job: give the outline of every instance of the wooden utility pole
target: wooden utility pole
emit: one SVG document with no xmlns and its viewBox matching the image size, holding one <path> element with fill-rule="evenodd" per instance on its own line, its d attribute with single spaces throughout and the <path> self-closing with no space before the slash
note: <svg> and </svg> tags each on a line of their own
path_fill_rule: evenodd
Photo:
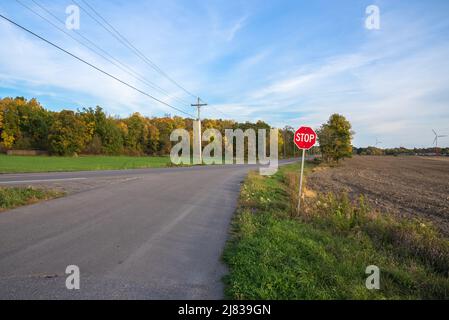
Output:
<svg viewBox="0 0 449 320">
<path fill-rule="evenodd" d="M 195 104 L 191 104 L 192 107 L 197 107 L 197 116 L 198 114 L 197 120 L 200 121 L 200 110 L 202 106 L 206 106 L 209 105 L 205 103 L 201 103 L 201 100 L 198 96 L 197 101 L 197 103 Z"/>
<path fill-rule="evenodd" d="M 205 103 L 201 103 L 201 99 L 198 97 L 197 99 L 197 103 L 195 104 L 191 104 L 192 107 L 197 107 L 197 111 L 198 131 L 198 135 L 196 143 L 197 144 L 198 152 L 199 159 L 198 160 L 200 165 L 202 162 L 202 139 L 201 120 L 201 107 L 203 106 L 207 106 L 207 104 Z M 195 147 L 195 142 L 194 144 L 194 149 Z"/>
</svg>

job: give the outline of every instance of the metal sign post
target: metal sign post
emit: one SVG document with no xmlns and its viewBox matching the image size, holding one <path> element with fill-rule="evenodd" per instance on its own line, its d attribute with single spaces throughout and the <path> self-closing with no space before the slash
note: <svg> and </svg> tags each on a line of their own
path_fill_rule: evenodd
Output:
<svg viewBox="0 0 449 320">
<path fill-rule="evenodd" d="M 297 213 L 299 214 L 301 206 L 302 189 L 305 158 L 305 151 L 310 149 L 315 145 L 317 136 L 315 132 L 312 128 L 308 127 L 300 127 L 296 132 L 294 138 L 294 142 L 299 149 L 303 151 L 302 156 L 300 176 L 299 189 L 299 196 L 298 200 Z"/>
<path fill-rule="evenodd" d="M 303 178 L 304 167 L 305 157 L 305 149 L 303 149 L 302 155 L 302 159 L 300 175 L 299 190 L 299 196 L 298 201 L 297 212 L 299 215 L 301 203 L 302 190 Z"/>
</svg>

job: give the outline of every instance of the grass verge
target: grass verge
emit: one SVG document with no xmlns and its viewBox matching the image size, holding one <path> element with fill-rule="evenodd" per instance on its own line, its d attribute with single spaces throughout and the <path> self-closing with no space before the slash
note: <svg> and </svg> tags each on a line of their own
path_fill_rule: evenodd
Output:
<svg viewBox="0 0 449 320">
<path fill-rule="evenodd" d="M 69 157 L 30 156 L 12 156 L 0 155 L 0 173 L 21 173 L 44 172 L 57 172 L 80 171 L 107 170 L 137 169 L 140 168 L 154 168 L 167 167 L 170 162 L 170 158 L 165 156 L 155 157 L 142 157 L 120 156 L 91 156 Z"/>
<path fill-rule="evenodd" d="M 3 211 L 21 206 L 30 204 L 45 200 L 49 200 L 63 195 L 63 193 L 61 192 L 30 187 L 22 188 L 16 187 L 14 188 L 0 188 L 0 212 Z"/>
<path fill-rule="evenodd" d="M 297 165 L 282 167 L 277 174 L 271 177 L 263 177 L 251 172 L 242 187 L 238 209 L 233 221 L 232 234 L 223 256 L 231 272 L 224 278 L 227 298 L 234 299 L 449 299 L 449 241 L 438 234 L 433 227 L 426 222 L 414 220 L 402 220 L 384 213 L 375 212 L 366 206 L 362 197 L 358 202 L 351 202 L 346 195 L 314 194 L 306 198 L 304 211 L 298 217 L 294 210 L 297 198 Z M 380 290 L 368 290 L 365 285 L 366 278 L 365 269 L 373 264 L 380 268 Z"/>
</svg>

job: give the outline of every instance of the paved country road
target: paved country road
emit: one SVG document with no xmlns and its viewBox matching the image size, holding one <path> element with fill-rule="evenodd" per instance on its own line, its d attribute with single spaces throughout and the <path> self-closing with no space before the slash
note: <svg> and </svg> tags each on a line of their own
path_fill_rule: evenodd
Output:
<svg viewBox="0 0 449 320">
<path fill-rule="evenodd" d="M 219 299 L 223 297 L 223 286 L 221 280 L 226 270 L 220 259 L 228 234 L 229 224 L 237 203 L 240 184 L 251 167 L 247 166 L 210 166 L 203 167 L 60 173 L 0 175 L 0 185 L 39 183 L 79 179 L 93 180 L 103 177 L 126 177 L 104 185 L 57 199 L 0 213 L 0 299 Z M 65 288 L 66 268 L 69 264 L 79 266 L 81 275 L 81 290 L 69 290 Z"/>
</svg>

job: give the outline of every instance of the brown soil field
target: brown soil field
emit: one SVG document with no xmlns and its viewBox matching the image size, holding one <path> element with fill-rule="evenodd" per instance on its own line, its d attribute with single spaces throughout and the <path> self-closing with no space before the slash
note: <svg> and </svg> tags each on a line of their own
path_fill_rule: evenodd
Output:
<svg viewBox="0 0 449 320">
<path fill-rule="evenodd" d="M 353 158 L 345 160 L 338 166 L 331 168 L 325 168 L 319 167 L 307 177 L 307 187 L 319 192 L 347 192 L 353 200 L 363 194 L 372 208 L 383 212 L 387 212 L 406 217 L 419 217 L 430 221 L 447 236 L 449 232 L 449 158 L 420 157 L 408 156 L 400 157 L 378 156 L 354 156 Z"/>
</svg>

